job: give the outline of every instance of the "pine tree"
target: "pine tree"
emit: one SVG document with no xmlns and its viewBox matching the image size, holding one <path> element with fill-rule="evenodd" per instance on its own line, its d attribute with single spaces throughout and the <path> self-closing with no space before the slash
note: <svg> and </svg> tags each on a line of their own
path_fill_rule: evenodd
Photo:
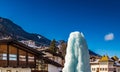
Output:
<svg viewBox="0 0 120 72">
<path fill-rule="evenodd" d="M 56 45 L 56 41 L 57 40 L 53 39 L 50 44 L 50 46 L 49 50 L 56 53 L 57 49 Z"/>
</svg>

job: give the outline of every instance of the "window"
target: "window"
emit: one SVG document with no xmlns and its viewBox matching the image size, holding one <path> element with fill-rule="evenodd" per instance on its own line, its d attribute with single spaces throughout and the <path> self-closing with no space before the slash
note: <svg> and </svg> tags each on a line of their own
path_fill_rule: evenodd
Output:
<svg viewBox="0 0 120 72">
<path fill-rule="evenodd" d="M 7 60 L 7 45 L 0 45 L 0 60 Z"/>
<path fill-rule="evenodd" d="M 92 67 L 92 72 L 94 70 Z"/>
<path fill-rule="evenodd" d="M 27 63 L 26 62 L 27 58 L 26 60 L 26 51 L 19 49 L 19 65 L 22 67 L 26 67 Z"/>
<path fill-rule="evenodd" d="M 95 71 L 97 69 L 93 68 L 92 67 L 92 71 Z"/>
<path fill-rule="evenodd" d="M 33 67 L 37 66 L 35 64 L 34 55 L 30 53 L 28 53 L 28 66 Z"/>
<path fill-rule="evenodd" d="M 16 61 L 17 59 L 17 55 L 13 54 L 9 54 L 9 60 L 13 60 Z"/>
<path fill-rule="evenodd" d="M 0 54 L 0 60 L 7 60 L 7 54 L 3 53 L 4 54 Z"/>
<path fill-rule="evenodd" d="M 14 47 L 10 45 L 9 48 L 9 60 L 16 61 L 17 59 L 17 48 Z"/>
<path fill-rule="evenodd" d="M 26 61 L 26 52 L 22 50 L 19 50 L 19 61 Z"/>
<path fill-rule="evenodd" d="M 28 62 L 34 62 L 34 55 L 33 55 L 29 53 L 28 54 Z"/>
<path fill-rule="evenodd" d="M 107 68 L 105 68 L 105 71 L 107 71 Z"/>
</svg>

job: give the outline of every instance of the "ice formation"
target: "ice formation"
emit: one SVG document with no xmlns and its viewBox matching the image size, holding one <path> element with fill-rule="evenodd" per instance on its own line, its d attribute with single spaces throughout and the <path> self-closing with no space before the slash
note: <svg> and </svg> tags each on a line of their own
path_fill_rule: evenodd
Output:
<svg viewBox="0 0 120 72">
<path fill-rule="evenodd" d="M 67 50 L 65 58 L 65 64 L 63 70 L 63 72 L 91 72 L 90 68 L 89 59 L 89 53 L 86 41 L 85 41 L 83 33 L 81 33 L 77 31 L 76 32 L 72 32 L 69 37 L 68 42 Z"/>
</svg>

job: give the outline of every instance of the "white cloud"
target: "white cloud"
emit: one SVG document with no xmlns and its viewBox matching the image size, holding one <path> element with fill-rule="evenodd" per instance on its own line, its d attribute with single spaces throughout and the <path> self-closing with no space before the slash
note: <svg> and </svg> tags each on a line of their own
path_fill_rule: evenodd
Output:
<svg viewBox="0 0 120 72">
<path fill-rule="evenodd" d="M 115 39 L 114 38 L 114 34 L 112 33 L 108 33 L 110 34 L 106 34 L 104 37 L 104 39 L 107 41 Z"/>
</svg>

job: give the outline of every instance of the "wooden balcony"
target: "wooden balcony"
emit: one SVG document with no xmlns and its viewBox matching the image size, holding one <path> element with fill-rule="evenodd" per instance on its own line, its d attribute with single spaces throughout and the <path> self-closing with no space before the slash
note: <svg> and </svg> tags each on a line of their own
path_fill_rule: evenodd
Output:
<svg viewBox="0 0 120 72">
<path fill-rule="evenodd" d="M 31 68 L 35 68 L 36 67 L 35 62 L 28 62 L 28 65 L 27 66 Z"/>
<path fill-rule="evenodd" d="M 12 67 L 17 67 L 17 61 L 11 61 L 13 60 L 9 61 L 9 66 Z"/>
<path fill-rule="evenodd" d="M 7 67 L 7 61 L 5 60 L 0 60 L 0 67 Z"/>
<path fill-rule="evenodd" d="M 19 61 L 19 65 L 17 66 L 22 67 L 24 67 L 22 68 L 27 67 L 26 61 Z"/>
</svg>

